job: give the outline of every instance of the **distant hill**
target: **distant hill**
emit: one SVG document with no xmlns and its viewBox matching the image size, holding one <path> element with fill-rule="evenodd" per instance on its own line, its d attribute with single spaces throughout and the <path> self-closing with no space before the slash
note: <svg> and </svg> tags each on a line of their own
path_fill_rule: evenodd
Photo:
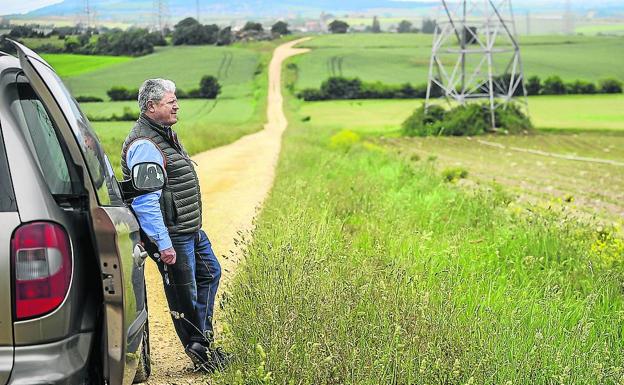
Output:
<svg viewBox="0 0 624 385">
<path fill-rule="evenodd" d="M 308 17 L 317 16 L 322 12 L 332 13 L 340 16 L 346 13 L 369 13 L 374 12 L 380 16 L 390 16 L 399 17 L 407 12 L 433 15 L 435 10 L 442 3 L 438 0 L 312 0 L 246 0 L 240 1 L 200 0 L 201 15 L 206 18 L 271 18 L 289 15 Z M 96 12 L 98 20 L 107 20 L 145 22 L 145 16 L 153 14 L 153 0 L 90 0 L 91 6 Z M 601 0 L 589 1 L 572 0 L 572 11 L 580 15 L 593 14 L 597 16 L 624 16 L 624 2 L 620 0 Z M 66 0 L 60 3 L 41 8 L 21 16 L 25 18 L 68 17 L 74 16 L 84 11 L 84 0 Z M 515 13 L 563 13 L 565 9 L 563 0 L 523 0 L 513 2 Z M 168 0 L 168 13 L 172 20 L 178 20 L 187 16 L 195 16 L 196 0 Z"/>
</svg>

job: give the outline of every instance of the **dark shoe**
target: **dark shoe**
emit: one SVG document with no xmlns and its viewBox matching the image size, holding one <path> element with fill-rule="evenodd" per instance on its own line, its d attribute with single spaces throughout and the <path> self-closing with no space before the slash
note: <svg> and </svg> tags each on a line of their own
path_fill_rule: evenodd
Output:
<svg viewBox="0 0 624 385">
<path fill-rule="evenodd" d="M 214 372 L 216 366 L 212 364 L 212 357 L 209 357 L 209 351 L 206 347 L 201 344 L 197 342 L 192 342 L 186 346 L 185 351 L 195 366 L 196 371 L 200 370 L 208 372 Z"/>
<path fill-rule="evenodd" d="M 224 351 L 221 347 L 218 347 L 214 349 L 208 349 L 209 354 L 211 363 L 215 368 L 217 370 L 222 370 L 231 363 L 232 359 L 233 359 L 233 355 Z"/>
</svg>

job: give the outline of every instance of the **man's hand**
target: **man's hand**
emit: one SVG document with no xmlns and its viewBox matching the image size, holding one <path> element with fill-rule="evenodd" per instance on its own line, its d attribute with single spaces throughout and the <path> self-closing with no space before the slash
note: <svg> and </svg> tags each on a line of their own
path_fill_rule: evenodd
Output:
<svg viewBox="0 0 624 385">
<path fill-rule="evenodd" d="M 176 253 L 173 247 L 171 247 L 164 250 L 161 250 L 160 253 L 161 257 L 160 258 L 163 263 L 171 265 L 175 263 L 176 261 Z"/>
</svg>

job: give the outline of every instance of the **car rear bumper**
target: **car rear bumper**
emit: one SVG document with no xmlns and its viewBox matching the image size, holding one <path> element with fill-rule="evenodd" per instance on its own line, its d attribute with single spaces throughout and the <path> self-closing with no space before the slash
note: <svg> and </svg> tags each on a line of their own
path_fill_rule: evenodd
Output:
<svg viewBox="0 0 624 385">
<path fill-rule="evenodd" d="M 51 343 L 38 345 L 15 347 L 14 365 L 8 385 L 30 385 L 53 384 L 71 384 L 82 383 L 82 379 L 85 375 L 87 370 L 87 364 L 93 332 L 76 334 L 66 339 Z"/>
</svg>

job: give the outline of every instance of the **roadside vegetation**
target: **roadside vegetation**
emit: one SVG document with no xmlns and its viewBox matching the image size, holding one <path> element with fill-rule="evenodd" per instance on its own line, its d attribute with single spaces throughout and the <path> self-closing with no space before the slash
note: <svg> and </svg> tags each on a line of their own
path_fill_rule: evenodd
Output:
<svg viewBox="0 0 624 385">
<path fill-rule="evenodd" d="M 473 384 L 484 383 L 543 384 L 556 383 L 583 384 L 616 383 L 624 378 L 624 363 L 620 338 L 624 301 L 620 295 L 623 243 L 613 236 L 614 228 L 587 226 L 558 206 L 520 204 L 503 188 L 487 184 L 470 188 L 452 182 L 466 175 L 460 170 L 443 172 L 435 156 L 404 156 L 371 139 L 366 131 L 309 118 L 304 104 L 291 100 L 289 122 L 275 185 L 259 219 L 243 265 L 228 296 L 226 339 L 240 360 L 222 377 L 225 383 L 382 383 Z"/>
</svg>

